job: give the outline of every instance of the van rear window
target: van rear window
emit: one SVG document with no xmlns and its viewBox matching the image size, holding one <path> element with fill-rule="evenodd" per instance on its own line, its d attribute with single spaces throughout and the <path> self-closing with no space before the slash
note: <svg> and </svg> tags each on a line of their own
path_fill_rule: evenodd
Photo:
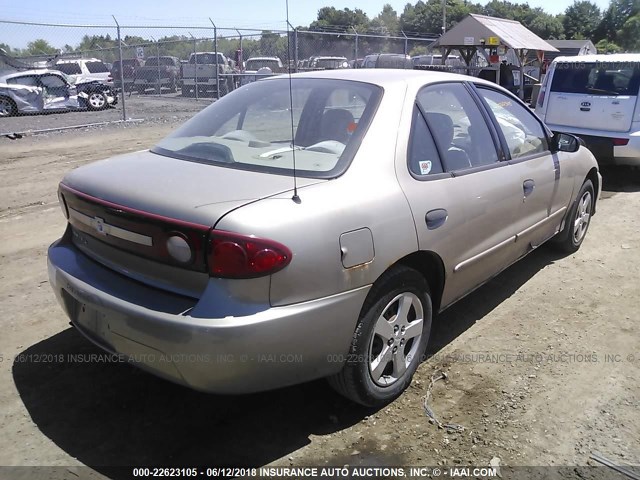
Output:
<svg viewBox="0 0 640 480">
<path fill-rule="evenodd" d="M 551 87 L 551 91 L 557 92 L 570 93 L 604 95 L 622 95 L 637 96 L 640 86 L 640 62 L 606 62 L 586 63 L 578 62 L 568 63 L 560 62 L 556 65 Z"/>
</svg>

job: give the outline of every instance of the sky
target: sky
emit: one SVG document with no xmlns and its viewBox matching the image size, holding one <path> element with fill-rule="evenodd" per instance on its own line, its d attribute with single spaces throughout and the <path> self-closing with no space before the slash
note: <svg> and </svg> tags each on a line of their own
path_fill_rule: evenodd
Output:
<svg viewBox="0 0 640 480">
<path fill-rule="evenodd" d="M 170 2 L 161 0 L 110 0 L 106 1 L 84 0 L 60 0 L 56 2 L 49 0 L 0 0 L 0 20 L 48 23 L 113 25 L 112 15 L 116 16 L 120 24 L 137 25 L 210 26 L 209 17 L 218 27 L 286 30 L 286 0 L 259 0 L 221 1 L 183 0 Z M 307 25 L 317 18 L 317 11 L 324 6 L 332 6 L 338 9 L 349 8 L 360 8 L 372 19 L 382 10 L 384 4 L 389 3 L 400 14 L 408 0 L 376 0 L 343 2 L 336 0 L 289 0 L 289 21 L 293 26 Z M 12 26 L 0 23 L 0 42 L 24 49 L 28 41 L 44 36 L 57 46 L 72 42 L 80 32 L 66 34 L 60 30 L 52 31 L 39 27 Z M 528 0 L 530 7 L 541 7 L 550 14 L 562 13 L 574 0 Z M 609 0 L 594 0 L 601 9 L 608 6 Z M 483 4 L 487 0 L 478 0 Z M 415 5 L 416 0 L 409 1 Z"/>
</svg>

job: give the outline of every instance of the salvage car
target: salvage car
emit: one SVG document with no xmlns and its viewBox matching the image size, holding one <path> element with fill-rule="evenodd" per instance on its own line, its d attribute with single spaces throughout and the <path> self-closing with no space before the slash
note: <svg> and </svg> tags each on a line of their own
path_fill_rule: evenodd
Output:
<svg viewBox="0 0 640 480">
<path fill-rule="evenodd" d="M 0 77 L 0 117 L 30 113 L 38 113 L 48 111 L 63 111 L 80 109 L 101 110 L 117 104 L 117 94 L 113 88 L 98 81 L 75 82 L 64 73 L 54 70 L 40 69 L 7 74 Z"/>
<path fill-rule="evenodd" d="M 434 316 L 548 240 L 571 253 L 582 245 L 602 186 L 595 157 L 573 135 L 552 132 L 515 96 L 493 83 L 476 78 L 440 72 L 346 69 L 273 77 L 243 86 L 206 108 L 150 150 L 131 153 L 74 169 L 59 184 L 60 205 L 68 223 L 64 235 L 48 249 L 48 271 L 55 295 L 78 331 L 104 350 L 122 355 L 138 366 L 164 378 L 202 391 L 232 394 L 263 391 L 327 376 L 335 390 L 363 405 L 380 406 L 394 399 L 407 387 L 424 354 Z"/>
</svg>

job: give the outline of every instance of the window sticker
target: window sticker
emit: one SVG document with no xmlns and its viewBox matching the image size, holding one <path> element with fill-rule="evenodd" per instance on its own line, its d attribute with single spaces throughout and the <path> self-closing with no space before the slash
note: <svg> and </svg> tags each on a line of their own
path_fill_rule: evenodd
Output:
<svg viewBox="0 0 640 480">
<path fill-rule="evenodd" d="M 428 160 L 424 161 L 420 161 L 419 163 L 420 173 L 424 175 L 429 174 L 432 168 L 432 162 Z"/>
</svg>

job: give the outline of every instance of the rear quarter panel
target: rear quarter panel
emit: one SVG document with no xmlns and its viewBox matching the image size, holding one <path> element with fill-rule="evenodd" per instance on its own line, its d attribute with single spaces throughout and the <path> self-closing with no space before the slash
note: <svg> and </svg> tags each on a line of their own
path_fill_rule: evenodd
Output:
<svg viewBox="0 0 640 480">
<path fill-rule="evenodd" d="M 300 203 L 293 202 L 290 192 L 244 206 L 225 216 L 214 228 L 252 234 L 278 241 L 289 247 L 294 255 L 291 262 L 285 269 L 271 276 L 270 301 L 274 307 L 323 297 L 371 284 L 386 270 L 399 259 L 417 249 L 417 241 L 413 219 L 406 200 L 396 178 L 394 167 L 395 147 L 405 88 L 385 92 L 377 113 L 349 169 L 339 178 L 299 189 Z M 341 234 L 368 227 L 372 234 L 374 250 L 373 260 L 345 269 L 341 260 L 340 238 Z"/>
</svg>

